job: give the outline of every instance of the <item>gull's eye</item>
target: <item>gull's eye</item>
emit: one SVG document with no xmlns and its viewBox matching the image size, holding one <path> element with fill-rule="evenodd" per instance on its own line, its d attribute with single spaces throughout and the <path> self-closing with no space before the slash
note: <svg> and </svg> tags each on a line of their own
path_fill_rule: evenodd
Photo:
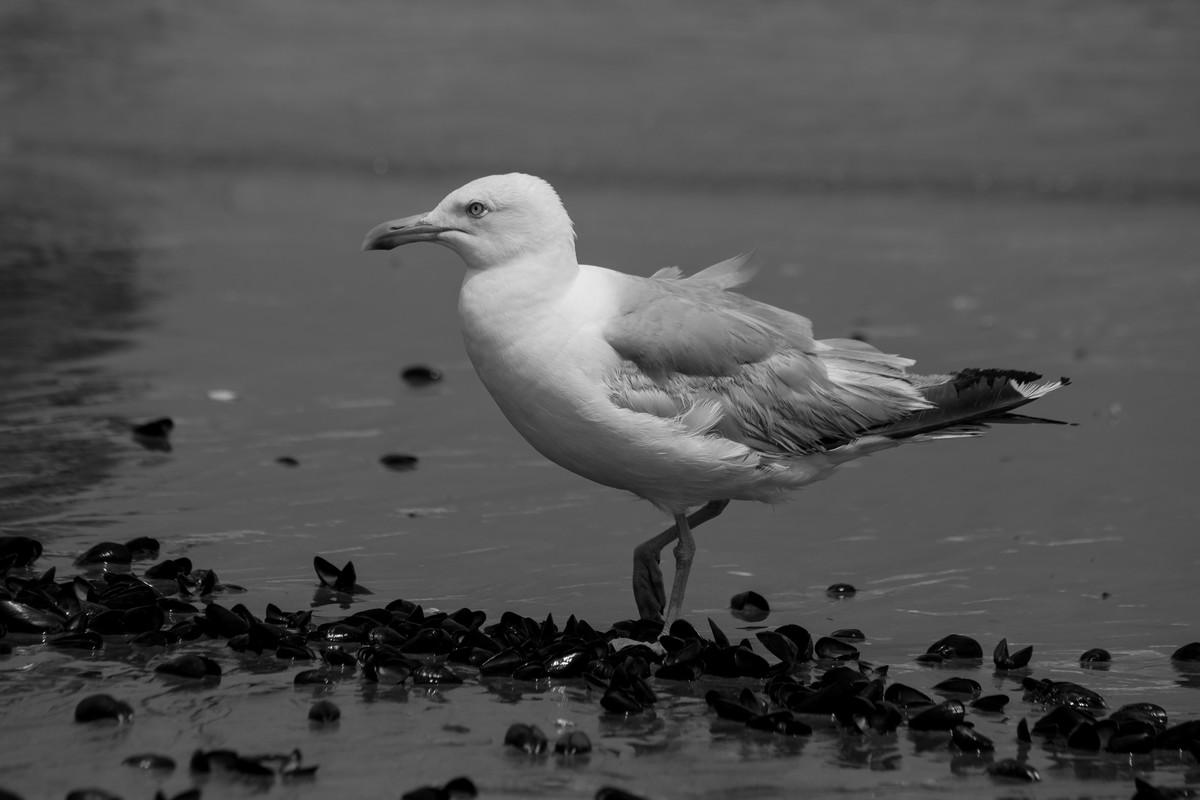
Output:
<svg viewBox="0 0 1200 800">
<path fill-rule="evenodd" d="M 480 218 L 486 214 L 489 209 L 481 202 L 475 201 L 468 204 L 465 209 L 468 215 L 474 218 Z"/>
</svg>

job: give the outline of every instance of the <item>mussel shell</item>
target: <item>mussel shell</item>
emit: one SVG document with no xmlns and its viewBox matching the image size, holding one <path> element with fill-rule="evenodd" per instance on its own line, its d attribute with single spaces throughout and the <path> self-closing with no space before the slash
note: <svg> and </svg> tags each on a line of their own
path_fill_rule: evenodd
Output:
<svg viewBox="0 0 1200 800">
<path fill-rule="evenodd" d="M 987 769 L 988 774 L 997 777 L 1032 782 L 1040 782 L 1040 775 L 1036 769 L 1015 759 L 1005 759 L 990 765 Z"/>
<path fill-rule="evenodd" d="M 159 664 L 155 668 L 154 672 L 177 677 L 195 679 L 220 677 L 221 673 L 220 665 L 215 661 L 207 656 L 193 655 L 182 655 Z"/>
<path fill-rule="evenodd" d="M 584 669 L 592 659 L 592 653 L 589 648 L 577 647 L 549 659 L 545 663 L 545 670 L 548 676 L 563 678 L 576 677 L 582 674 Z"/>
<path fill-rule="evenodd" d="M 1095 723 L 1083 721 L 1068 733 L 1066 743 L 1068 747 L 1079 750 L 1096 751 L 1100 750 L 1103 745 L 1102 739 Z"/>
<path fill-rule="evenodd" d="M 87 624 L 88 629 L 102 635 L 117 635 L 125 632 L 124 611 L 119 609 L 106 609 L 88 617 Z"/>
<path fill-rule="evenodd" d="M 1082 723 L 1095 723 L 1095 717 L 1087 711 L 1067 705 L 1058 705 L 1034 724 L 1032 728 L 1032 733 L 1043 736 L 1056 737 L 1065 737 L 1078 726 Z"/>
<path fill-rule="evenodd" d="M 21 568 L 27 567 L 34 561 L 41 556 L 43 549 L 41 543 L 29 537 L 16 535 L 17 536 L 0 536 L 0 564 L 4 564 L 7 560 L 10 567 Z"/>
<path fill-rule="evenodd" d="M 656 678 L 674 681 L 694 681 L 704 674 L 703 665 L 695 659 L 686 661 L 675 661 L 660 668 L 654 673 Z"/>
<path fill-rule="evenodd" d="M 680 618 L 675 620 L 672 624 L 668 632 L 672 636 L 684 640 L 694 639 L 698 640 L 703 639 L 691 623 L 684 619 Z"/>
<path fill-rule="evenodd" d="M 634 697 L 633 693 L 627 690 L 610 686 L 601 699 L 600 704 L 606 711 L 616 714 L 632 714 L 642 712 L 646 707 Z"/>
<path fill-rule="evenodd" d="M 84 698 L 76 705 L 74 717 L 77 722 L 88 722 L 100 720 L 114 720 L 120 723 L 129 722 L 133 717 L 133 710 L 128 703 L 118 700 L 107 694 L 96 694 Z"/>
<path fill-rule="evenodd" d="M 464 683 L 462 678 L 458 674 L 443 666 L 424 664 L 413 671 L 412 676 L 413 683 L 417 685 L 451 685 Z"/>
<path fill-rule="evenodd" d="M 771 713 L 754 716 L 745 721 L 746 727 L 750 729 L 774 733 L 789 736 L 807 736 L 812 734 L 812 727 L 795 718 L 790 711 L 782 710 Z"/>
<path fill-rule="evenodd" d="M 125 633 L 130 634 L 148 633 L 160 630 L 165 623 L 166 618 L 164 612 L 155 604 L 127 609 L 122 614 L 122 623 Z"/>
<path fill-rule="evenodd" d="M 770 664 L 762 657 L 743 645 L 732 648 L 734 663 L 738 676 L 750 678 L 766 678 L 770 673 Z"/>
<path fill-rule="evenodd" d="M 753 591 L 745 591 L 734 595 L 730 601 L 730 612 L 736 618 L 745 622 L 756 623 L 765 620 L 769 615 L 770 611 L 768 603 L 762 595 Z"/>
<path fill-rule="evenodd" d="M 571 730 L 562 733 L 554 745 L 555 752 L 566 755 L 579 755 L 589 753 L 593 748 L 589 737 L 583 731 Z"/>
<path fill-rule="evenodd" d="M 934 705 L 933 699 L 921 691 L 901 683 L 893 683 L 887 687 L 884 693 L 884 699 L 903 709 L 924 707 Z"/>
<path fill-rule="evenodd" d="M 1121 723 L 1121 730 L 1125 731 L 1125 723 L 1131 721 L 1142 722 L 1150 726 L 1153 732 L 1159 732 L 1165 729 L 1169 723 L 1168 715 L 1165 709 L 1157 704 L 1145 702 L 1123 705 L 1110 715 L 1109 719 L 1115 720 Z"/>
<path fill-rule="evenodd" d="M 191 560 L 185 557 L 174 559 L 169 559 L 146 568 L 143 574 L 145 578 L 161 580 L 174 580 L 180 576 L 185 576 L 192 572 L 193 566 Z"/>
<path fill-rule="evenodd" d="M 528 725 L 521 723 L 514 723 L 508 729 L 505 735 L 504 744 L 532 755 L 544 753 L 548 746 L 548 740 L 544 732 L 537 725 Z"/>
<path fill-rule="evenodd" d="M 865 635 L 860 629 L 854 628 L 844 628 L 833 631 L 830 635 L 831 637 L 848 641 L 865 641 Z"/>
<path fill-rule="evenodd" d="M 47 645 L 55 648 L 72 649 L 98 650 L 103 648 L 103 639 L 97 632 L 89 631 L 85 632 L 65 634 L 48 640 Z"/>
<path fill-rule="evenodd" d="M 1066 705 L 1082 709 L 1102 709 L 1108 706 L 1099 694 L 1078 684 L 1067 681 L 1036 680 L 1026 677 L 1021 684 L 1033 701 L 1041 703 Z"/>
<path fill-rule="evenodd" d="M 534 657 L 529 659 L 515 668 L 511 676 L 516 680 L 528 681 L 537 680 L 546 677 L 548 673 L 544 662 L 540 658 Z"/>
<path fill-rule="evenodd" d="M 853 660 L 858 658 L 859 652 L 855 647 L 847 643 L 831 637 L 822 637 L 814 644 L 814 654 L 818 659 L 833 660 Z"/>
<path fill-rule="evenodd" d="M 980 697 L 971 703 L 971 707 L 979 711 L 993 713 L 1002 712 L 1010 699 L 1007 695 L 999 694 Z"/>
<path fill-rule="evenodd" d="M 59 632 L 64 629 L 67 619 L 58 612 L 36 608 L 15 600 L 2 599 L 0 603 L 0 622 L 9 632 L 42 634 Z"/>
<path fill-rule="evenodd" d="M 341 713 L 339 707 L 330 700 L 324 699 L 316 702 L 310 707 L 308 714 L 308 719 L 313 722 L 321 724 L 326 724 L 334 722 L 340 719 Z"/>
<path fill-rule="evenodd" d="M 91 547 L 75 559 L 75 564 L 81 566 L 103 564 L 110 564 L 129 565 L 132 561 L 132 555 L 130 549 L 124 544 L 113 542 L 101 542 Z"/>
<path fill-rule="evenodd" d="M 358 627 L 341 622 L 320 625 L 317 630 L 319 635 L 324 641 L 334 643 L 363 643 L 367 640 L 368 634 Z"/>
<path fill-rule="evenodd" d="M 125 543 L 126 548 L 129 550 L 132 560 L 146 560 L 158 557 L 160 549 L 160 543 L 157 539 L 150 537 L 143 536 L 137 537 Z"/>
<path fill-rule="evenodd" d="M 1142 754 L 1149 753 L 1154 749 L 1156 737 L 1152 733 L 1138 732 L 1129 734 L 1119 733 L 1111 738 L 1105 746 L 1105 750 L 1112 753 L 1135 754 Z"/>
<path fill-rule="evenodd" d="M 1085 664 L 1108 663 L 1112 661 L 1112 656 L 1108 651 L 1102 648 L 1093 648 L 1084 652 L 1080 657 L 1080 662 Z"/>
<path fill-rule="evenodd" d="M 160 595 L 149 585 L 136 580 L 131 582 L 120 583 L 100 593 L 97 598 L 98 603 L 112 609 L 127 609 L 156 604 Z"/>
<path fill-rule="evenodd" d="M 974 638 L 960 634 L 950 634 L 934 643 L 927 649 L 926 653 L 940 656 L 945 659 L 981 659 L 983 655 L 982 647 Z"/>
<path fill-rule="evenodd" d="M 826 715 L 839 713 L 845 706 L 848 698 L 857 696 L 858 685 L 848 681 L 839 681 L 807 694 L 796 693 L 789 699 L 788 708 L 796 713 Z"/>
<path fill-rule="evenodd" d="M 1170 658 L 1175 661 L 1192 662 L 1200 662 L 1200 642 L 1191 642 L 1180 647 L 1171 654 Z"/>
<path fill-rule="evenodd" d="M 293 682 L 294 686 L 328 686 L 336 683 L 336 676 L 329 672 L 323 669 L 300 670 L 294 677 Z M 364 675 L 367 673 L 364 668 Z"/>
<path fill-rule="evenodd" d="M 333 645 L 323 649 L 321 655 L 322 659 L 327 666 L 338 667 L 351 667 L 355 666 L 356 662 L 354 655 L 348 652 L 339 645 Z"/>
<path fill-rule="evenodd" d="M 951 730 L 963 722 L 966 712 L 964 704 L 957 700 L 949 700 L 922 711 L 912 717 L 908 721 L 908 726 L 911 730 L 924 731 L 936 731 Z"/>
<path fill-rule="evenodd" d="M 993 660 L 996 667 L 1002 670 L 1011 670 L 1026 667 L 1030 661 L 1033 653 L 1032 645 L 1010 654 L 1007 640 L 1002 638 L 995 648 L 993 655 Z"/>
<path fill-rule="evenodd" d="M 995 750 L 995 745 L 990 739 L 976 731 L 970 726 L 963 724 L 958 724 L 951 729 L 951 741 L 954 746 L 965 752 L 983 752 Z"/>
<path fill-rule="evenodd" d="M 421 628 L 416 634 L 405 641 L 401 648 L 405 653 L 424 654 L 442 654 L 447 653 L 453 648 L 453 641 L 450 635 L 440 628 Z"/>
<path fill-rule="evenodd" d="M 301 645 L 291 642 L 283 642 L 276 650 L 276 657 L 283 660 L 302 661 L 309 661 L 316 658 L 316 654 L 311 650 Z"/>
<path fill-rule="evenodd" d="M 504 675 L 511 676 L 517 668 L 526 662 L 528 656 L 517 648 L 508 648 L 498 653 L 487 660 L 479 667 L 481 675 L 485 676 Z"/>
<path fill-rule="evenodd" d="M 964 677 L 952 677 L 940 682 L 933 687 L 934 690 L 942 694 L 952 694 L 967 695 L 975 697 L 981 694 L 982 688 L 978 682 L 972 679 Z"/>
</svg>

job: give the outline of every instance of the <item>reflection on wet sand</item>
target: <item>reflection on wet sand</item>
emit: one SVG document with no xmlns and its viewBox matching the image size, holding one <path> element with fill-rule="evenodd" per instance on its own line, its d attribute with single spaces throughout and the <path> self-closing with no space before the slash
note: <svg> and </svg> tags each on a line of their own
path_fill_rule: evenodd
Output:
<svg viewBox="0 0 1200 800">
<path fill-rule="evenodd" d="M 137 284 L 137 258 L 131 230 L 90 187 L 57 176 L 10 165 L 0 165 L 0 451 L 5 457 L 0 472 L 0 523 L 48 516 L 68 498 L 105 479 L 115 462 L 114 425 L 84 412 L 87 407 L 110 401 L 125 391 L 117 377 L 105 374 L 92 360 L 129 345 L 145 299 Z"/>
</svg>

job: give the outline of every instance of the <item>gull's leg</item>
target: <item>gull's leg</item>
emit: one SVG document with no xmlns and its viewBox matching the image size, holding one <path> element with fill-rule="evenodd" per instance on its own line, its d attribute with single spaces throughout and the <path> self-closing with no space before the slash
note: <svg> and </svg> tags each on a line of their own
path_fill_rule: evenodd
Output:
<svg viewBox="0 0 1200 800">
<path fill-rule="evenodd" d="M 633 570 L 633 592 L 641 619 L 660 620 L 666 600 L 660 565 L 660 553 L 666 546 L 677 539 L 681 539 L 680 545 L 675 548 L 676 572 L 673 584 L 671 608 L 677 617 L 682 600 L 695 547 L 691 534 L 691 529 L 719 515 L 728 504 L 729 500 L 719 500 L 710 502 L 688 516 L 676 515 L 676 523 L 669 528 L 635 548 Z M 686 531 L 686 540 L 689 544 L 686 548 L 680 531 Z M 667 625 L 675 618 L 668 613 Z"/>
</svg>

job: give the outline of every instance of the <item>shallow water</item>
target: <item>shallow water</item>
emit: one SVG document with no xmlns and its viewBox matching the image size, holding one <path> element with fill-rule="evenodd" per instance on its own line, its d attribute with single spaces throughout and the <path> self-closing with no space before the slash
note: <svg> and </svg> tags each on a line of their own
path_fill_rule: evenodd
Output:
<svg viewBox="0 0 1200 800">
<path fill-rule="evenodd" d="M 819 636 L 846 626 L 866 631 L 863 659 L 891 666 L 891 678 L 926 690 L 951 672 L 918 665 L 914 658 L 947 632 L 1034 646 L 1033 677 L 1079 681 L 1119 704 L 1156 701 L 1178 722 L 1200 716 L 1197 673 L 1167 659 L 1177 646 L 1197 640 L 1196 439 L 1188 424 L 1200 374 L 1194 351 L 1199 331 L 1200 15 L 1191 4 L 988 4 L 932 3 L 907 16 L 887 4 L 725 7 L 448 9 L 375 3 L 179 6 L 29 2 L 0 10 L 2 260 L 0 264 L 0 533 L 38 537 L 47 550 L 35 567 L 74 575 L 73 558 L 95 542 L 147 535 L 248 591 L 217 602 L 299 609 L 318 603 L 312 556 L 356 563 L 365 609 L 402 596 L 428 607 L 586 618 L 598 627 L 631 616 L 629 551 L 664 523 L 651 507 L 548 465 L 511 430 L 473 375 L 458 338 L 454 298 L 462 267 L 437 247 L 360 255 L 361 234 L 378 221 L 428 208 L 459 183 L 484 172 L 522 168 L 553 180 L 577 223 L 581 259 L 644 274 L 671 263 L 691 270 L 754 246 L 762 270 L 747 294 L 812 316 L 820 336 L 860 335 L 933 371 L 992 365 L 1071 375 L 1074 385 L 1038 403 L 1036 413 L 1080 423 L 1075 427 L 1005 427 L 981 439 L 908 447 L 856 465 L 776 509 L 742 504 L 700 530 L 687 616 L 753 638 L 725 609 L 732 593 L 753 588 L 771 601 L 770 626 L 797 622 Z M 120 766 L 125 755 L 156 750 L 183 762 L 197 747 L 305 753 L 319 777 L 269 789 L 276 796 L 386 796 L 467 773 L 487 796 L 589 797 L 608 783 L 656 798 L 755 795 L 1130 797 L 1134 774 L 1170 786 L 1200 781 L 1196 760 L 1173 752 L 1127 758 L 1035 744 L 1028 754 L 1043 783 L 1004 785 L 933 737 L 849 738 L 830 727 L 799 740 L 750 733 L 711 714 L 702 695 L 731 682 L 654 683 L 662 699 L 652 714 L 613 719 L 579 681 L 509 682 L 475 677 L 449 691 L 381 690 L 353 677 L 328 692 L 344 713 L 336 730 L 311 731 L 303 718 L 315 692 L 291 687 L 298 665 L 202 645 L 225 670 L 219 687 L 173 686 L 147 670 L 166 655 L 112 641 L 87 658 L 9 635 L 14 654 L 0 657 L 0 699 L 6 719 L 0 786 L 37 798 L 92 784 L 132 798 L 195 784 L 185 768 L 160 778 Z M 577 760 L 519 758 L 500 745 L 512 721 L 553 729 L 562 718 L 590 734 L 597 751 Z M 1014 697 L 1006 716 L 971 716 L 1003 758 L 1017 754 L 1015 723 L 1044 713 L 988 665 L 953 670 Z M 135 723 L 119 729 L 72 724 L 74 703 L 101 690 L 134 704 Z M 169 454 L 138 447 L 128 425 L 167 414 L 177 423 Z M 438 366 L 446 380 L 417 390 L 397 378 L 413 362 Z M 1080 670 L 1077 656 L 1092 646 L 1113 651 L 1111 670 Z M 418 455 L 417 470 L 389 472 L 377 460 L 391 451 Z M 262 794 L 260 784 L 209 784 L 218 797 Z M 854 599 L 830 600 L 823 589 L 840 580 L 859 587 Z"/>
</svg>

